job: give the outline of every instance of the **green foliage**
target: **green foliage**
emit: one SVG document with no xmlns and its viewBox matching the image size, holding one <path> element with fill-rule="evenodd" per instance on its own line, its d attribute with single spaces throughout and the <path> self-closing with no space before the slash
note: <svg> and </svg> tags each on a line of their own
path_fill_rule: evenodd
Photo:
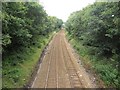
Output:
<svg viewBox="0 0 120 90">
<path fill-rule="evenodd" d="M 46 38 L 42 36 L 43 37 L 39 38 L 37 46 L 30 46 L 29 48 L 23 47 L 18 50 L 14 51 L 15 52 L 10 52 L 8 56 L 3 58 L 3 62 L 2 63 L 3 67 L 2 78 L 3 88 L 20 88 L 24 87 L 30 78 L 31 77 L 31 73 L 33 73 L 34 68 L 38 62 L 40 55 L 45 46 L 48 42 L 50 39 L 52 35 L 51 34 L 49 38 L 46 37 Z"/>
<path fill-rule="evenodd" d="M 119 54 L 120 54 L 120 35 L 120 30 L 118 29 L 119 13 L 118 15 L 119 10 L 118 3 L 114 2 L 109 3 L 101 2 L 103 3 L 97 2 L 92 5 L 87 7 L 80 11 L 74 12 L 69 18 L 66 24 L 66 30 L 74 37 L 80 40 L 83 40 L 84 38 L 84 45 L 91 46 L 91 47 L 95 47 L 98 54 L 101 54 L 107 57 L 109 57 L 113 55 L 114 53 Z"/>
<path fill-rule="evenodd" d="M 118 66 L 119 62 L 120 62 L 119 57 L 120 59 L 120 34 L 119 25 L 118 23 L 120 22 L 119 15 L 119 10 L 120 12 L 118 5 L 120 3 L 116 2 L 95 2 L 95 3 L 86 7 L 82 10 L 75 12 L 72 13 L 67 21 L 65 26 L 69 36 L 78 42 L 82 43 L 81 44 L 80 46 L 76 46 L 75 44 L 75 48 L 81 53 L 81 55 L 85 56 L 89 55 L 95 57 L 90 59 L 95 59 L 95 63 L 98 60 L 100 60 L 100 62 L 104 62 L 109 64 L 111 63 L 113 64 L 113 68 L 109 68 L 109 66 L 106 67 L 104 63 L 104 65 L 98 65 L 102 63 L 100 63 L 96 64 L 96 71 L 99 70 L 97 71 L 101 74 L 102 80 L 104 77 L 104 81 L 108 84 L 107 85 L 113 84 L 111 85 L 116 86 L 118 85 L 118 82 L 116 82 L 116 78 L 118 79 L 118 73 L 116 73 L 112 72 L 116 67 L 114 66 Z M 104 76 L 102 73 L 103 72 L 106 74 Z M 81 45 L 83 46 L 81 50 Z M 87 48 L 88 49 L 83 49 L 83 48 Z M 100 59 L 96 59 L 97 57 Z M 117 72 L 117 68 L 116 71 L 114 72 Z M 103 71 L 104 69 L 106 71 Z M 101 69 L 102 71 L 100 71 Z M 111 74 L 109 73 L 111 72 Z M 116 77 L 114 77 L 115 75 Z M 113 60 L 115 61 L 112 61 Z"/>
<path fill-rule="evenodd" d="M 61 28 L 63 22 L 62 21 L 62 20 L 55 17 L 48 16 L 47 14 L 41 5 L 36 2 L 3 2 L 2 5 L 2 50 L 2 55 L 3 62 L 2 60 L 3 68 L 3 87 L 6 88 L 17 88 L 21 87 L 22 88 L 30 78 L 34 68 L 39 59 L 39 57 L 43 49 L 47 43 L 48 41 L 48 39 L 52 33 L 52 32 L 57 31 Z"/>
<path fill-rule="evenodd" d="M 57 19 L 55 16 L 54 18 L 47 15 L 45 11 L 42 6 L 35 2 L 3 2 L 2 5 L 2 16 L 3 16 L 2 20 L 2 24 L 3 30 L 2 29 L 3 37 L 3 46 L 4 52 L 9 51 L 8 49 L 13 48 L 11 47 L 17 48 L 22 46 L 26 46 L 26 47 L 32 44 L 35 44 L 39 37 L 41 35 L 45 36 L 50 34 L 49 33 L 57 29 L 59 29 L 62 24 L 60 19 Z"/>
<path fill-rule="evenodd" d="M 97 57 L 96 56 L 91 54 L 92 52 L 88 49 L 91 49 L 87 47 L 82 45 L 82 42 L 79 41 L 70 37 L 68 37 L 70 42 L 74 47 L 82 59 L 81 59 L 84 66 L 86 65 L 87 67 L 90 63 L 90 67 L 87 69 L 90 69 L 95 70 L 97 75 L 104 81 L 107 87 L 115 87 L 115 88 L 120 86 L 119 81 L 120 79 L 118 70 L 118 66 L 116 66 L 116 62 L 115 61 L 117 56 L 116 56 L 112 58 L 111 57 L 111 62 L 110 59 L 105 58 Z"/>
<path fill-rule="evenodd" d="M 2 43 L 5 47 L 6 45 L 11 43 L 10 37 L 7 33 L 7 35 L 4 35 L 2 36 L 3 40 L 2 42 L 4 43 Z"/>
</svg>

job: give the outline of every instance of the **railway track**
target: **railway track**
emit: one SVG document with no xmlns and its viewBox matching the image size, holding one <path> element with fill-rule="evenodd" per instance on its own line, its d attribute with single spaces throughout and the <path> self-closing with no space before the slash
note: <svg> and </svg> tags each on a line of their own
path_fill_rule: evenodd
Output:
<svg viewBox="0 0 120 90">
<path fill-rule="evenodd" d="M 83 88 L 83 86 L 80 80 L 79 76 L 77 72 L 78 72 L 75 67 L 71 57 L 68 51 L 68 49 L 65 42 L 65 39 L 62 40 L 62 44 L 63 46 L 62 47 L 64 59 L 64 61 L 66 65 L 67 70 L 69 77 L 70 83 L 72 88 Z"/>
<path fill-rule="evenodd" d="M 31 88 L 84 88 L 91 87 L 87 84 L 91 81 L 86 80 L 89 82 L 87 83 L 85 80 L 82 74 L 80 73 L 82 73 L 79 68 L 77 62 L 76 64 L 74 56 L 70 50 L 70 47 L 67 42 L 65 37 L 64 32 L 65 31 L 61 30 L 54 36 L 47 50 L 46 54 L 45 54 L 41 64 L 38 70 L 38 72 L 32 85 Z"/>
</svg>

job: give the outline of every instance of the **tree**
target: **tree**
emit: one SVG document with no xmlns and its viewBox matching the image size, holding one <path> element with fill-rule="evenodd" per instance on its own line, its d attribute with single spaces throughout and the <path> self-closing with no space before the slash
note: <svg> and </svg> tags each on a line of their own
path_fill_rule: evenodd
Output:
<svg viewBox="0 0 120 90">
<path fill-rule="evenodd" d="M 82 10 L 72 13 L 67 22 L 66 23 L 66 29 L 72 36 L 73 37 L 78 39 L 79 40 L 83 40 L 84 44 L 85 45 L 96 48 L 96 54 L 100 54 L 105 56 L 107 57 L 111 56 L 115 54 L 119 54 L 120 52 L 120 37 L 120 30 L 118 30 L 118 26 L 119 16 L 118 14 L 119 10 L 118 3 L 116 2 L 106 3 L 108 2 L 103 2 L 101 3 L 97 2 L 92 5 L 87 6 L 87 7 Z"/>
<path fill-rule="evenodd" d="M 36 42 L 37 44 L 38 39 L 42 36 L 46 36 L 50 33 L 60 28 L 62 24 L 62 20 L 59 19 L 55 17 L 48 16 L 47 14 L 41 5 L 36 2 L 3 2 L 2 7 L 2 23 L 3 31 L 2 29 L 3 37 L 2 36 L 3 53 L 5 53 L 7 51 L 15 50 L 15 48 L 18 49 L 21 47 L 27 47 L 31 45 L 35 45 Z"/>
</svg>

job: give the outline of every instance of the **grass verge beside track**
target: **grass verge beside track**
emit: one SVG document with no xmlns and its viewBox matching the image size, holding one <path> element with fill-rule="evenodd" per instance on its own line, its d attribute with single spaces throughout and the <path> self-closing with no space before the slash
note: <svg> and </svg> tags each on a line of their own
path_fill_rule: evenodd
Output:
<svg viewBox="0 0 120 90">
<path fill-rule="evenodd" d="M 53 33 L 48 36 L 50 37 L 43 37 L 39 38 L 38 43 L 37 45 L 31 46 L 28 48 L 29 47 L 25 48 L 25 47 L 20 50 L 13 52 L 10 53 L 9 56 L 5 57 L 2 63 L 3 64 L 3 68 L 2 77 L 3 75 L 2 84 L 3 86 L 1 87 L 6 88 L 20 88 L 24 87 L 27 82 L 28 82 L 35 67 L 39 59 L 42 52 L 47 44 L 51 39 L 54 33 Z"/>
</svg>

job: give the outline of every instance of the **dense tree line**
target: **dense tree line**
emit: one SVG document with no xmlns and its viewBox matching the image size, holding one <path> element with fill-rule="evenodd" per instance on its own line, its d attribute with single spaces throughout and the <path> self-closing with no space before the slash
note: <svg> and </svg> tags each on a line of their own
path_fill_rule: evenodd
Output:
<svg viewBox="0 0 120 90">
<path fill-rule="evenodd" d="M 50 33 L 60 28 L 62 24 L 62 20 L 55 17 L 48 16 L 47 14 L 41 5 L 36 2 L 3 2 L 2 5 L 2 37 L 3 55 L 8 52 L 12 50 L 19 49 L 19 48 L 24 46 L 25 47 L 30 47 L 28 46 L 36 44 L 37 41 L 39 37 L 44 36 L 48 36 L 49 34 Z"/>
<path fill-rule="evenodd" d="M 119 78 L 120 73 L 118 72 L 118 68 L 120 60 L 120 31 L 119 26 L 120 19 L 119 17 L 120 9 L 119 7 L 120 3 L 116 2 L 95 2 L 95 3 L 86 7 L 79 11 L 73 12 L 70 16 L 65 25 L 69 36 L 70 36 L 70 40 L 74 39 L 73 40 L 79 43 L 76 49 L 77 49 L 78 52 L 82 52 L 81 54 L 85 53 L 86 55 L 87 53 L 86 58 L 87 56 L 90 58 L 88 58 L 93 64 L 94 68 L 98 74 L 107 85 L 111 87 L 120 87 L 119 83 L 120 77 Z M 82 50 L 84 51 L 79 51 Z M 83 57 L 85 56 L 84 54 Z M 82 44 L 82 48 L 81 46 Z"/>
<path fill-rule="evenodd" d="M 97 2 L 92 5 L 87 6 L 87 7 L 82 10 L 72 13 L 68 20 L 66 24 L 66 29 L 72 37 L 73 37 L 79 40 L 80 42 L 82 39 L 84 45 L 91 47 L 95 50 L 94 54 L 97 55 L 101 55 L 106 57 L 110 57 L 114 55 L 116 55 L 116 57 L 120 55 L 120 30 L 118 28 L 118 23 L 120 20 L 119 15 L 120 9 L 119 11 L 118 3 L 116 2 L 105 2 L 99 3 L 101 2 Z"/>
<path fill-rule="evenodd" d="M 52 36 L 54 31 L 58 31 L 61 28 L 62 22 L 63 24 L 62 20 L 52 16 L 48 16 L 46 12 L 43 8 L 42 5 L 37 2 L 2 2 L 2 61 L 3 59 L 2 66 L 2 74 L 3 84 L 3 88 L 6 88 L 25 87 L 30 78 L 32 73 L 33 73 L 35 67 L 39 60 L 39 57 L 46 44 L 47 44 Z"/>
</svg>

